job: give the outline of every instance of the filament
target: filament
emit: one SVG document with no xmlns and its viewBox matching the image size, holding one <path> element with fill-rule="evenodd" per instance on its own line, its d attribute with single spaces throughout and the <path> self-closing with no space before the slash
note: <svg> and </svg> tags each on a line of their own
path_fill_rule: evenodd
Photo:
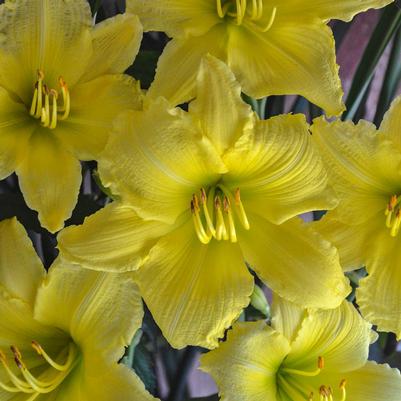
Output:
<svg viewBox="0 0 401 401">
<path fill-rule="evenodd" d="M 40 70 L 38 70 L 38 79 L 36 83 L 29 114 L 35 118 L 40 120 L 41 124 L 45 127 L 51 129 L 55 129 L 57 125 L 58 120 L 64 120 L 69 117 L 71 106 L 71 101 L 68 88 L 62 77 L 59 78 L 59 83 L 63 100 L 63 104 L 61 109 L 58 104 L 58 92 L 54 89 L 49 89 L 44 83 L 44 73 Z"/>
<path fill-rule="evenodd" d="M 312 371 L 306 371 L 288 368 L 283 368 L 282 371 L 283 371 L 290 374 L 307 377 L 314 377 L 319 375 L 324 367 L 324 361 L 323 357 L 318 357 L 317 368 L 316 370 Z"/>
</svg>

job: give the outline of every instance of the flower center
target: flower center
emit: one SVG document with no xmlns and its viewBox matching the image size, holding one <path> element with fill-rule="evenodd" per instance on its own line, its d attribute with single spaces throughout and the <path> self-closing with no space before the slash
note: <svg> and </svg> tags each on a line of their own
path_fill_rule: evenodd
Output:
<svg viewBox="0 0 401 401">
<path fill-rule="evenodd" d="M 397 235 L 400 228 L 401 222 L 401 211 L 400 207 L 401 201 L 401 196 L 393 195 L 390 199 L 385 211 L 386 221 L 386 227 L 389 228 L 391 237 L 395 237 Z"/>
<path fill-rule="evenodd" d="M 67 119 L 70 113 L 70 94 L 67 85 L 61 76 L 59 80 L 60 89 L 63 100 L 63 104 L 59 106 L 59 92 L 54 89 L 50 89 L 44 82 L 44 73 L 40 70 L 38 70 L 38 79 L 36 83 L 30 110 L 30 115 L 40 120 L 42 125 L 50 129 L 55 129 L 57 125 L 58 120 L 63 120 Z"/>
<path fill-rule="evenodd" d="M 44 360 L 51 368 L 40 374 L 39 378 L 35 377 L 27 367 L 24 361 L 21 353 L 17 347 L 13 346 L 10 347 L 14 361 L 19 370 L 22 375 L 16 375 L 10 367 L 5 353 L 0 350 L 0 361 L 9 379 L 8 383 L 0 382 L 0 388 L 10 393 L 23 393 L 31 395 L 26 401 L 34 401 L 39 395 L 49 393 L 56 389 L 64 380 L 69 374 L 75 366 L 78 359 L 78 350 L 75 344 L 71 342 L 69 345 L 65 362 L 61 364 L 57 362 L 49 356 L 37 342 L 32 341 L 32 347 Z"/>
<path fill-rule="evenodd" d="M 247 231 L 250 227 L 249 222 L 241 200 L 240 189 L 236 190 L 234 195 L 225 187 L 220 184 L 218 186 L 210 188 L 208 193 L 202 188 L 199 195 L 194 194 L 191 201 L 191 211 L 195 230 L 200 241 L 204 244 L 209 243 L 213 237 L 218 240 L 231 240 L 232 243 L 237 242 L 237 232 L 235 222 L 236 218 Z"/>
<path fill-rule="evenodd" d="M 276 17 L 277 7 L 273 7 L 270 12 L 270 18 L 266 19 L 265 17 L 266 9 L 263 4 L 263 0 L 216 0 L 217 13 L 220 18 L 223 19 L 227 16 L 235 20 L 236 25 L 241 25 L 243 24 L 248 27 L 255 28 L 262 32 L 267 32 L 272 26 Z"/>
<path fill-rule="evenodd" d="M 319 389 L 320 401 L 333 401 L 333 392 L 331 387 L 329 386 L 322 385 Z M 346 383 L 346 379 L 342 380 L 339 387 L 341 392 L 341 401 L 345 401 L 346 399 L 346 387 L 345 389 Z M 314 397 L 314 393 L 311 393 L 309 397 L 309 401 L 313 401 Z"/>
</svg>

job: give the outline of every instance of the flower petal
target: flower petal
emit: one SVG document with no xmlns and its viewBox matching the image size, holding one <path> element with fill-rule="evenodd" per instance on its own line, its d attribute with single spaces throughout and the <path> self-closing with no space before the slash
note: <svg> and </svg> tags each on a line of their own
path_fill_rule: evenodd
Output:
<svg viewBox="0 0 401 401">
<path fill-rule="evenodd" d="M 136 331 L 141 326 L 143 314 L 142 302 L 137 287 L 130 274 L 120 274 L 97 272 L 81 268 L 77 265 L 71 265 L 59 258 L 52 265 L 47 279 L 39 290 L 35 306 L 35 318 L 42 323 L 60 328 L 71 335 L 84 354 L 103 355 L 109 359 L 116 362 L 124 355 L 124 347 L 128 345 Z"/>
<path fill-rule="evenodd" d="M 144 263 L 151 248 L 161 236 L 171 230 L 170 226 L 157 221 L 140 219 L 132 208 L 123 205 L 118 202 L 114 202 L 86 219 L 83 225 L 66 227 L 58 236 L 58 246 L 61 257 L 69 261 L 91 269 L 98 270 L 122 272 L 134 270 Z"/>
<path fill-rule="evenodd" d="M 278 226 L 271 223 L 259 216 L 253 214 L 249 215 L 250 231 L 240 231 L 239 242 L 246 260 L 257 273 L 262 280 L 274 291 L 288 300 L 306 307 L 333 308 L 337 307 L 349 292 L 349 287 L 343 275 L 336 250 L 316 232 L 306 225 L 297 217 Z"/>
<path fill-rule="evenodd" d="M 60 122 L 54 132 L 61 142 L 70 147 L 72 153 L 81 160 L 89 160 L 98 159 L 100 153 L 104 148 L 112 128 L 112 121 L 123 111 L 133 109 L 138 110 L 142 109 L 142 95 L 137 82 L 126 75 L 106 75 L 98 78 L 86 83 L 78 85 L 71 90 L 72 104 L 70 116 L 67 120 Z"/>
<path fill-rule="evenodd" d="M 365 244 L 366 268 L 368 272 L 368 276 L 360 281 L 357 291 L 357 302 L 364 317 L 369 321 L 378 326 L 378 331 L 388 331 L 396 333 L 397 337 L 401 339 L 401 272 L 399 268 L 401 264 L 401 258 L 399 250 L 400 246 L 400 237 L 391 237 L 388 229 L 386 229 L 383 222 L 383 229 L 376 229 L 375 235 L 370 238 Z"/>
<path fill-rule="evenodd" d="M 286 300 L 275 294 L 274 294 L 273 298 L 272 309 L 272 327 L 277 331 L 283 334 L 289 341 L 291 343 L 297 334 L 301 326 L 303 321 L 307 315 L 306 310 L 297 305 Z"/>
<path fill-rule="evenodd" d="M 168 43 L 159 59 L 154 80 L 148 91 L 148 97 L 155 98 L 162 96 L 169 100 L 172 105 L 178 105 L 194 98 L 196 94 L 196 79 L 202 59 L 206 54 L 210 54 L 222 60 L 226 60 L 226 52 L 227 32 L 224 25 L 217 25 L 204 35 L 193 37 L 173 39 Z"/>
<path fill-rule="evenodd" d="M 124 72 L 133 62 L 139 50 L 142 38 L 142 26 L 137 16 L 126 14 L 119 14 L 112 18 L 109 18 L 94 26 L 92 33 L 93 54 L 87 66 L 85 75 L 79 81 L 85 82 L 105 74 L 119 74 Z"/>
<path fill-rule="evenodd" d="M 154 0 L 150 2 L 147 0 L 127 0 L 127 12 L 138 15 L 144 27 L 145 31 L 162 31 L 167 33 L 170 37 L 194 35 L 198 36 L 205 33 L 216 24 L 221 21 L 217 13 L 215 4 L 209 0 Z"/>
<path fill-rule="evenodd" d="M 320 221 L 313 224 L 313 226 L 323 237 L 329 241 L 338 249 L 341 265 L 344 271 L 350 271 L 358 269 L 364 266 L 366 262 L 366 244 L 370 239 L 375 237 L 376 233 L 376 229 L 384 228 L 385 222 L 382 212 L 375 218 L 363 223 L 356 225 L 351 225 L 343 223 L 335 218 L 338 209 L 324 216 Z M 378 224 L 372 224 L 373 220 L 378 222 Z"/>
<path fill-rule="evenodd" d="M 26 151 L 26 146 L 30 135 L 37 126 L 33 123 L 32 119 L 28 114 L 24 105 L 13 100 L 8 92 L 4 88 L 0 87 L 0 175 L 0 179 L 4 179 L 14 172 Z"/>
<path fill-rule="evenodd" d="M 322 373 L 331 372 L 348 372 L 359 368 L 365 365 L 368 357 L 369 347 L 371 340 L 371 325 L 362 318 L 355 307 L 351 303 L 344 301 L 339 308 L 328 310 L 323 310 L 309 311 L 307 316 L 303 321 L 297 336 L 291 345 L 291 351 L 285 362 L 285 366 L 297 369 L 312 370 L 316 368 L 318 357 L 324 357 L 324 369 Z"/>
<path fill-rule="evenodd" d="M 316 21 L 316 22 L 284 24 L 276 22 L 268 32 L 263 33 L 255 29 L 233 25 L 229 27 L 228 63 L 239 81 L 245 93 L 256 98 L 274 95 L 299 94 L 321 107 L 330 115 L 339 115 L 344 109 L 342 98 L 343 93 L 336 63 L 334 38 L 329 27 Z"/>
<path fill-rule="evenodd" d="M 226 241 L 220 242 L 213 240 L 207 245 L 201 244 L 196 235 L 192 222 L 188 223 L 162 238 L 151 250 L 148 261 L 137 273 L 139 286 L 144 299 L 152 314 L 164 335 L 173 347 L 181 348 L 187 345 L 197 345 L 212 349 L 218 345 L 218 339 L 224 335 L 224 330 L 230 326 L 248 303 L 254 284 L 253 278 L 247 270 L 240 250 L 237 244 L 233 244 Z"/>
<path fill-rule="evenodd" d="M 337 204 L 335 195 L 327 187 L 327 175 L 322 161 L 311 139 L 304 115 L 282 115 L 263 121 L 257 121 L 254 131 L 248 131 L 240 138 L 232 149 L 228 150 L 223 159 L 229 170 L 222 180 L 230 189 L 241 188 L 241 198 L 246 208 L 262 215 L 270 221 L 279 224 L 295 216 L 312 210 L 331 209 Z"/>
<path fill-rule="evenodd" d="M 73 86 L 84 72 L 92 51 L 90 32 L 92 22 L 89 4 L 84 0 L 69 1 L 59 0 L 7 0 L 0 8 L 0 18 L 4 23 L 2 30 L 5 36 L 0 45 L 0 54 L 2 62 L 0 66 L 0 81 L 3 86 L 17 93 L 26 104 L 30 104 L 38 69 L 44 71 L 46 84 L 51 88 L 58 88 L 58 79 L 61 75 L 69 86 Z"/>
<path fill-rule="evenodd" d="M 388 138 L 401 150 L 401 95 L 392 102 L 390 109 L 386 113 L 380 126 L 379 131 L 381 132 Z"/>
<path fill-rule="evenodd" d="M 45 275 L 45 270 L 30 241 L 22 225 L 14 218 L 0 222 L 0 282 L 2 286 L 6 288 L 8 292 L 30 304 L 33 305 L 37 290 Z"/>
<path fill-rule="evenodd" d="M 277 385 L 276 380 L 276 374 L 282 362 L 290 350 L 290 346 L 286 338 L 281 334 L 275 331 L 264 323 L 260 322 L 237 323 L 228 334 L 228 339 L 215 350 L 203 356 L 201 360 L 201 370 L 210 373 L 217 383 L 221 400 L 254 401 L 276 400 Z"/>
<path fill-rule="evenodd" d="M 299 0 L 285 0 L 280 7 L 279 11 L 287 16 L 288 15 L 298 18 L 317 17 L 323 20 L 337 19 L 345 21 L 350 21 L 357 14 L 372 8 L 380 8 L 394 1 L 392 0 L 343 0 L 335 2 L 331 0 L 310 0 L 307 2 L 299 2 Z"/>
<path fill-rule="evenodd" d="M 346 224 L 359 224 L 369 220 L 379 212 L 384 213 L 391 196 L 399 193 L 401 175 L 399 167 L 401 160 L 401 154 L 385 136 L 377 133 L 374 125 L 362 120 L 356 125 L 349 121 L 345 122 L 337 121 L 330 124 L 322 118 L 314 120 L 312 129 L 313 137 L 328 167 L 330 183 L 334 188 L 340 200 L 340 205 L 336 210 L 336 218 Z"/>
<path fill-rule="evenodd" d="M 76 203 L 81 181 L 81 169 L 79 161 L 74 158 L 73 155 L 63 149 L 60 143 L 51 133 L 47 128 L 37 128 L 29 140 L 29 150 L 17 168 L 16 172 L 19 178 L 20 186 L 27 204 L 31 208 L 38 211 L 41 224 L 51 232 L 55 232 L 61 229 L 64 225 L 64 221 L 69 218 Z"/>
<path fill-rule="evenodd" d="M 226 64 L 212 56 L 206 55 L 202 60 L 200 69 L 197 78 L 197 83 L 196 100 L 190 104 L 190 113 L 198 115 L 204 132 L 211 140 L 218 150 L 219 154 L 223 154 L 226 149 L 234 144 L 237 139 L 242 135 L 244 129 L 253 127 L 254 115 L 249 105 L 244 102 L 241 97 L 241 89 L 234 76 Z"/>
<path fill-rule="evenodd" d="M 390 368 L 390 366 L 386 364 L 381 365 L 369 360 L 365 366 L 357 370 L 347 373 L 346 377 L 347 381 L 346 388 L 348 398 L 354 401 L 374 401 L 381 399 L 388 401 L 398 401 L 401 393 L 401 378 L 399 370 Z"/>
<path fill-rule="evenodd" d="M 202 135 L 196 121 L 188 114 L 179 109 L 171 109 L 166 100 L 161 99 L 151 103 L 148 109 L 141 113 L 131 112 L 122 114 L 117 120 L 111 137 L 100 160 L 99 169 L 103 184 L 110 187 L 113 193 L 121 196 L 122 201 L 131 205 L 141 217 L 148 219 L 159 219 L 173 224 L 180 214 L 189 210 L 192 195 L 210 182 L 215 182 L 221 172 L 225 172 L 225 168 L 214 147 L 208 138 Z"/>
</svg>

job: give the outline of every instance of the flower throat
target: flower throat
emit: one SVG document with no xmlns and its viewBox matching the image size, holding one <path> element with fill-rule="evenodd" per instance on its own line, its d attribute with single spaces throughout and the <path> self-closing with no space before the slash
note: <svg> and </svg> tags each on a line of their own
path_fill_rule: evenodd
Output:
<svg viewBox="0 0 401 401">
<path fill-rule="evenodd" d="M 8 377 L 8 383 L 4 383 L 0 381 L 0 388 L 9 393 L 17 394 L 22 393 L 27 394 L 27 401 L 33 401 L 42 394 L 47 394 L 55 390 L 66 378 L 76 365 L 78 358 L 78 351 L 76 345 L 71 342 L 68 347 L 65 363 L 61 364 L 52 359 L 37 342 L 32 341 L 32 347 L 50 368 L 41 374 L 39 378 L 35 377 L 32 372 L 28 369 L 18 348 L 14 346 L 10 346 L 14 361 L 21 374 L 20 376 L 14 373 L 9 364 L 5 353 L 0 350 L 0 361 Z"/>
<path fill-rule="evenodd" d="M 202 188 L 199 195 L 194 193 L 190 204 L 195 230 L 200 241 L 204 244 L 209 243 L 213 237 L 218 241 L 223 240 L 229 240 L 232 242 L 237 242 L 237 231 L 235 223 L 237 219 L 246 230 L 250 229 L 249 221 L 242 203 L 239 188 L 235 191 L 234 195 L 225 187 L 220 184 L 218 186 L 210 188 L 208 193 Z"/>
<path fill-rule="evenodd" d="M 58 120 L 66 120 L 70 113 L 70 94 L 66 83 L 62 77 L 59 77 L 60 90 L 63 100 L 62 106 L 60 106 L 59 93 L 56 89 L 50 89 L 44 82 L 44 73 L 40 70 L 38 70 L 38 79 L 36 83 L 30 110 L 30 115 L 37 119 L 40 119 L 42 126 L 51 129 L 55 129 L 57 125 Z"/>
<path fill-rule="evenodd" d="M 216 0 L 217 14 L 222 19 L 229 17 L 233 19 L 238 26 L 243 25 L 256 29 L 262 32 L 267 32 L 272 26 L 276 17 L 277 7 L 273 7 L 270 13 L 270 18 L 266 20 L 265 16 L 266 8 L 263 4 L 263 0 Z"/>
</svg>

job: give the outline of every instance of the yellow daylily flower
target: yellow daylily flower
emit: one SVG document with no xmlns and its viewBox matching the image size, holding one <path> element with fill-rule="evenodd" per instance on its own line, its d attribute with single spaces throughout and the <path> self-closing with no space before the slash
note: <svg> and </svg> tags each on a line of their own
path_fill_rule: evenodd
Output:
<svg viewBox="0 0 401 401">
<path fill-rule="evenodd" d="M 0 223 L 0 401 L 73 401 L 155 400 L 146 391 L 140 379 L 126 367 L 118 363 L 136 331 L 141 325 L 143 313 L 142 303 L 137 286 L 129 276 L 91 271 L 56 260 L 47 274 L 24 229 L 14 218 Z"/>
<path fill-rule="evenodd" d="M 172 39 L 167 45 L 159 61 L 155 79 L 149 91 L 149 96 L 164 96 L 176 105 L 193 98 L 195 89 L 194 82 L 201 59 L 205 54 L 209 53 L 219 58 L 228 64 L 239 81 L 244 92 L 254 98 L 276 95 L 299 94 L 321 107 L 330 115 L 339 115 L 344 109 L 342 98 L 343 93 L 336 63 L 334 40 L 331 29 L 326 25 L 330 19 L 351 20 L 354 15 L 370 8 L 379 8 L 393 2 L 390 0 L 244 0 L 127 0 L 127 10 L 139 16 L 146 31 L 165 31 Z"/>
<path fill-rule="evenodd" d="M 368 276 L 360 281 L 360 286 L 357 291 L 357 301 L 364 316 L 382 331 L 393 331 L 401 338 L 401 260 L 399 251 L 401 240 L 399 232 L 401 221 L 401 168 L 401 96 L 393 102 L 378 131 L 373 124 L 362 120 L 356 126 L 351 122 L 336 122 L 328 123 L 322 119 L 315 120 L 312 130 L 314 139 L 327 163 L 331 182 L 339 197 L 340 202 L 337 208 L 326 215 L 316 226 L 338 249 L 343 267 L 347 271 L 366 266 Z"/>
<path fill-rule="evenodd" d="M 380 365 L 368 360 L 369 344 L 377 337 L 371 329 L 371 325 L 364 321 L 352 304 L 346 301 L 338 308 L 331 310 L 306 310 L 276 298 L 273 305 L 273 317 L 271 327 L 262 321 L 256 322 L 237 323 L 229 333 L 227 341 L 221 344 L 219 348 L 203 356 L 201 360 L 201 369 L 211 374 L 217 383 L 222 401 L 234 400 L 239 401 L 344 401 L 348 400 L 357 401 L 398 401 L 401 393 L 401 375 L 397 369 L 392 369 L 387 365 Z"/>
<path fill-rule="evenodd" d="M 6 0 L 0 7 L 0 120 L 0 180 L 16 171 L 27 205 L 38 212 L 42 225 L 52 232 L 60 231 L 75 206 L 81 181 L 81 169 L 79 160 L 95 160 L 106 143 L 112 120 L 122 110 L 141 107 L 141 94 L 136 82 L 122 73 L 132 62 L 139 48 L 142 32 L 142 28 L 138 18 L 132 15 L 120 15 L 93 26 L 89 5 L 86 0 Z"/>
<path fill-rule="evenodd" d="M 218 345 L 217 340 L 248 303 L 255 283 L 245 264 L 245 259 L 266 283 L 287 298 L 313 306 L 332 308 L 338 306 L 349 290 L 340 267 L 336 250 L 302 222 L 296 215 L 310 210 L 335 207 L 336 201 L 326 187 L 327 179 L 323 164 L 313 146 L 304 115 L 285 115 L 261 122 L 242 100 L 240 87 L 226 65 L 210 55 L 203 62 L 197 79 L 198 93 L 197 100 L 190 104 L 189 112 L 172 108 L 164 98 L 151 103 L 145 112 L 127 112 L 116 121 L 114 132 L 99 163 L 99 171 L 103 182 L 119 199 L 88 218 L 82 226 L 65 228 L 58 237 L 61 256 L 91 269 L 121 271 L 137 269 L 141 292 L 156 321 L 171 344 L 176 347 L 194 344 L 212 348 Z"/>
</svg>

